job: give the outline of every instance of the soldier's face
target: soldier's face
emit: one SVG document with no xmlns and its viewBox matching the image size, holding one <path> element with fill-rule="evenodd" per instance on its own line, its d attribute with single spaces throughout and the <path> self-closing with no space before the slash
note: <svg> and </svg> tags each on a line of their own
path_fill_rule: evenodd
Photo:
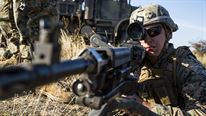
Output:
<svg viewBox="0 0 206 116">
<path fill-rule="evenodd" d="M 155 25 L 146 26 L 145 29 L 147 33 L 147 35 L 145 39 L 140 41 L 141 45 L 145 48 L 147 55 L 154 57 L 158 57 L 160 54 L 164 46 L 166 40 L 165 31 L 161 24 L 153 24 Z"/>
</svg>

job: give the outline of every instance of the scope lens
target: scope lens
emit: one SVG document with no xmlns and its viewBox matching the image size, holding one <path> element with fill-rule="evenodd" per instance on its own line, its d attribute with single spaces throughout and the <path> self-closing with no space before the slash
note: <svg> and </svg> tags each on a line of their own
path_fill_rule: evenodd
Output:
<svg viewBox="0 0 206 116">
<path fill-rule="evenodd" d="M 127 31 L 128 35 L 132 40 L 137 41 L 142 39 L 144 34 L 143 26 L 142 26 L 138 23 L 133 23 L 129 25 Z"/>
</svg>

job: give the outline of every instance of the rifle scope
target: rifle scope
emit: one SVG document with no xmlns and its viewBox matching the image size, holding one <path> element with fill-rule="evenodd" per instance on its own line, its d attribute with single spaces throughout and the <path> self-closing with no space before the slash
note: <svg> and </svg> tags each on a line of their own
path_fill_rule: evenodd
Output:
<svg viewBox="0 0 206 116">
<path fill-rule="evenodd" d="M 139 21 L 136 21 L 136 22 L 129 24 L 127 28 L 127 33 L 129 37 L 130 38 L 134 41 L 136 41 L 144 39 L 146 34 L 143 26 Z"/>
</svg>

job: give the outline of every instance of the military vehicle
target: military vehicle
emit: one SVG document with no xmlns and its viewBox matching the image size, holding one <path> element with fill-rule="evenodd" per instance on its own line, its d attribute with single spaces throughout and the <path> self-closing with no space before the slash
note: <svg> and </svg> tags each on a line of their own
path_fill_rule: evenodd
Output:
<svg viewBox="0 0 206 116">
<path fill-rule="evenodd" d="M 113 45 L 117 45 L 125 40 L 126 36 L 127 36 L 126 32 L 126 28 L 129 22 L 128 18 L 133 10 L 137 8 L 137 7 L 131 5 L 131 0 L 59 0 L 58 3 L 57 7 L 58 15 L 61 20 L 67 19 L 69 23 L 67 27 L 66 27 L 69 32 L 74 33 L 78 28 L 80 32 L 88 38 L 95 32 L 96 33 L 102 36 L 104 42 L 109 43 Z"/>
</svg>

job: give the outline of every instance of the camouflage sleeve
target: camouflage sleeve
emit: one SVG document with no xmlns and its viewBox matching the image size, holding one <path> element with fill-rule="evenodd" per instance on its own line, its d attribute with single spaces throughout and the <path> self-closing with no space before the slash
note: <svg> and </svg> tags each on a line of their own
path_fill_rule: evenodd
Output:
<svg viewBox="0 0 206 116">
<path fill-rule="evenodd" d="M 178 91 L 179 93 L 182 97 L 183 98 L 181 102 L 183 103 L 181 107 L 178 107 L 164 106 L 156 104 L 151 110 L 161 115 L 198 115 L 205 116 L 206 114 L 206 70 L 203 66 L 195 57 L 191 52 L 189 49 L 184 49 L 180 51 L 182 52 L 177 53 L 180 55 L 177 58 L 176 73 L 177 77 Z"/>
<path fill-rule="evenodd" d="M 189 50 L 183 50 L 184 53 L 185 51 L 185 55 L 181 56 L 183 57 L 181 61 L 181 63 L 178 63 L 177 68 L 177 76 L 179 80 L 180 93 L 181 93 L 184 99 L 184 106 L 183 110 L 187 113 L 193 115 L 206 115 L 206 74 L 206 70 L 203 66 L 195 57 Z"/>
<path fill-rule="evenodd" d="M 0 12 L 1 18 L 0 16 L 0 21 L 5 20 L 9 20 L 9 0 L 4 0 L 0 2 Z"/>
<path fill-rule="evenodd" d="M 4 0 L 0 2 L 0 34 L 3 34 L 1 35 L 6 36 L 7 33 L 8 35 L 8 32 L 12 29 L 10 24 L 9 21 L 9 7 L 10 1 L 8 0 Z"/>
</svg>

